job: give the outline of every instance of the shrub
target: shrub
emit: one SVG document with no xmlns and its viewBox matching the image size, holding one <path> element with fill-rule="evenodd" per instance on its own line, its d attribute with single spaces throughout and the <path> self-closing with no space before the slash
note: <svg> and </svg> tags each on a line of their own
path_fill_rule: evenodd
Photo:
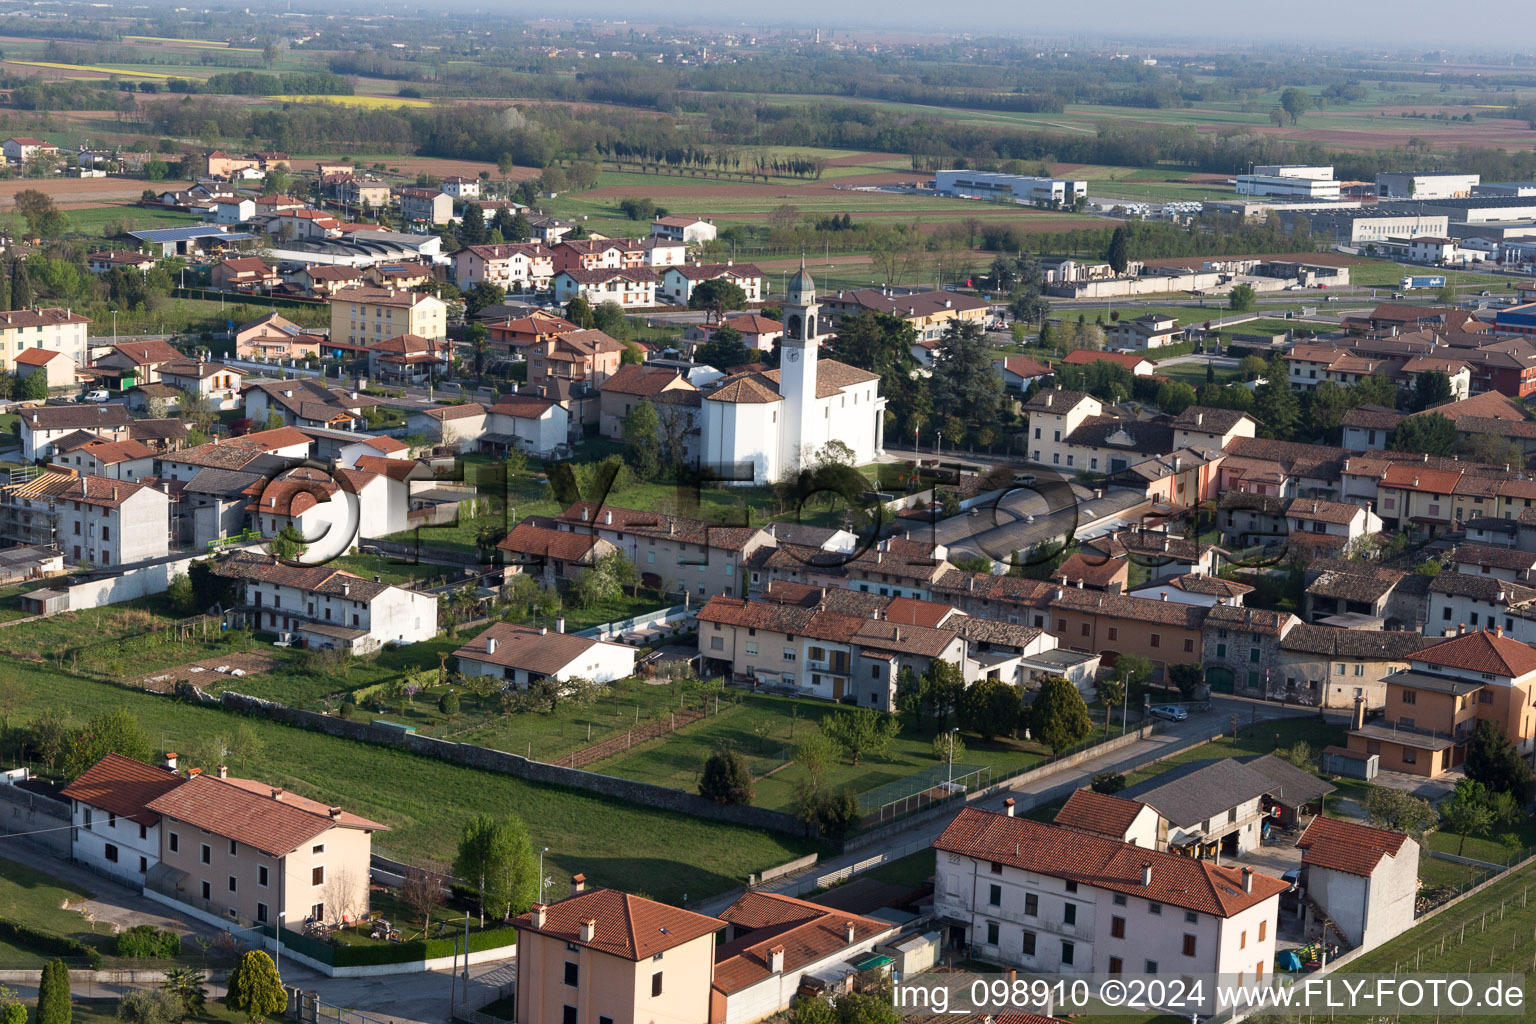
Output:
<svg viewBox="0 0 1536 1024">
<path fill-rule="evenodd" d="M 55 934 L 4 918 L 0 918 L 0 941 L 46 956 L 78 958 L 88 961 L 91 969 L 101 969 L 102 957 L 97 951 L 70 937 Z"/>
<path fill-rule="evenodd" d="M 146 924 L 132 927 L 117 935 L 114 952 L 118 957 L 146 959 L 172 959 L 181 953 L 181 940 L 179 935 L 170 931 L 160 930 L 151 925 Z"/>
<path fill-rule="evenodd" d="M 1097 793 L 1111 795 L 1125 788 L 1126 784 L 1125 776 L 1119 772 L 1105 771 L 1094 775 L 1091 784 L 1092 790 Z"/>
</svg>

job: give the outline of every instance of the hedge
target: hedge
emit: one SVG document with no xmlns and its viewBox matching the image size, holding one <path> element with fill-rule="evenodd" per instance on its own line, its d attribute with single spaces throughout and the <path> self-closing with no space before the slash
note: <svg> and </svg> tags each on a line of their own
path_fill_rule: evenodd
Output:
<svg viewBox="0 0 1536 1024">
<path fill-rule="evenodd" d="M 282 943 L 294 951 L 335 967 L 367 966 L 422 961 L 430 959 L 453 957 L 455 948 L 453 939 L 441 938 L 375 945 L 332 945 L 284 929 Z M 477 952 L 515 944 L 517 933 L 515 928 L 506 927 L 469 932 L 469 952 Z"/>
<path fill-rule="evenodd" d="M 118 957 L 148 959 L 173 959 L 181 954 L 181 938 L 176 932 L 158 930 L 152 925 L 145 924 L 132 927 L 118 934 L 115 945 L 115 953 Z"/>
<path fill-rule="evenodd" d="M 99 970 L 102 966 L 102 956 L 98 951 L 73 938 L 52 933 L 8 919 L 0 917 L 0 940 L 41 955 L 62 958 L 75 958 L 87 960 L 91 968 Z"/>
</svg>

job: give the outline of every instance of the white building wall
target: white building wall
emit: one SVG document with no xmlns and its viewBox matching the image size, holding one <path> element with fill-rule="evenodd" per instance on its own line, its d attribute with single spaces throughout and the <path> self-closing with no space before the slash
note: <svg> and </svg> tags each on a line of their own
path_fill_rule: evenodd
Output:
<svg viewBox="0 0 1536 1024">
<path fill-rule="evenodd" d="M 92 807 L 79 801 L 71 801 L 73 826 L 71 852 L 73 859 L 99 872 L 123 881 L 136 889 L 143 886 L 145 872 L 159 861 L 159 825 L 142 826 L 127 818 L 117 817 L 102 809 Z M 108 847 L 115 849 L 115 859 L 109 856 Z"/>
<path fill-rule="evenodd" d="M 437 619 L 438 605 L 436 596 L 409 591 L 398 587 L 391 587 L 376 597 L 369 607 L 368 627 L 370 635 L 381 642 L 397 642 L 414 643 L 432 639 L 438 631 Z"/>
</svg>

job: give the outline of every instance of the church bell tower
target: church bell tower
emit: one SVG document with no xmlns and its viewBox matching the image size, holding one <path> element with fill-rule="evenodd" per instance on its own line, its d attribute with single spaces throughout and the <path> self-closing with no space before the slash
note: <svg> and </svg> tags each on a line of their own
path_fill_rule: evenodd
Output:
<svg viewBox="0 0 1536 1024">
<path fill-rule="evenodd" d="M 816 376 L 820 331 L 820 306 L 817 302 L 814 283 L 805 266 L 803 253 L 801 267 L 789 282 L 783 306 L 784 333 L 780 341 L 780 393 L 785 400 L 783 437 L 787 466 L 798 467 L 813 449 L 826 441 L 817 434 Z"/>
</svg>

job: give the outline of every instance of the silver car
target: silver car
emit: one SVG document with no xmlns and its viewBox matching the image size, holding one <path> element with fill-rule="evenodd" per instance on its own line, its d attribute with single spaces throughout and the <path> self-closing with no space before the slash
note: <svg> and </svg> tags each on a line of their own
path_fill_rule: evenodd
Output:
<svg viewBox="0 0 1536 1024">
<path fill-rule="evenodd" d="M 1188 714 L 1183 708 L 1173 705 L 1153 706 L 1149 713 L 1154 717 L 1165 719 L 1171 721 L 1183 721 L 1188 718 Z"/>
</svg>

